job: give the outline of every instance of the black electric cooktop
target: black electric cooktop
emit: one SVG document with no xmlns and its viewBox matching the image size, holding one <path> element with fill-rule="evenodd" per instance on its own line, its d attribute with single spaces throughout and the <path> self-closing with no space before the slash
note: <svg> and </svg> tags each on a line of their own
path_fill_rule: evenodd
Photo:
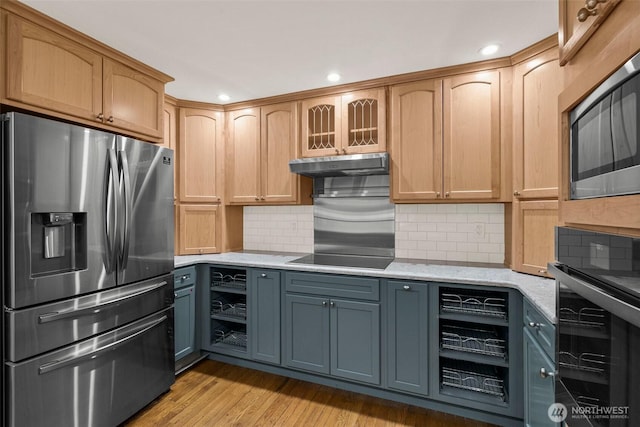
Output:
<svg viewBox="0 0 640 427">
<path fill-rule="evenodd" d="M 395 259 L 390 257 L 363 256 L 353 255 L 325 254 L 315 253 L 290 261 L 290 263 L 333 266 L 344 267 L 362 268 L 383 270 Z"/>
</svg>

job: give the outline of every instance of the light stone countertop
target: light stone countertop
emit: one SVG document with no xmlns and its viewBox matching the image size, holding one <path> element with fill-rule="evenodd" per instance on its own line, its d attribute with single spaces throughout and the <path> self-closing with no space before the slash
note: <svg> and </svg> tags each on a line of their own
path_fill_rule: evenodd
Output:
<svg viewBox="0 0 640 427">
<path fill-rule="evenodd" d="M 175 268 L 202 263 L 238 266 L 327 273 L 376 277 L 393 279 L 501 286 L 517 289 L 550 321 L 555 324 L 556 287 L 554 280 L 515 272 L 500 265 L 461 263 L 414 260 L 395 260 L 385 270 L 332 266 L 294 264 L 288 263 L 306 254 L 258 252 L 227 252 L 229 253 L 186 256 L 175 256 Z"/>
</svg>

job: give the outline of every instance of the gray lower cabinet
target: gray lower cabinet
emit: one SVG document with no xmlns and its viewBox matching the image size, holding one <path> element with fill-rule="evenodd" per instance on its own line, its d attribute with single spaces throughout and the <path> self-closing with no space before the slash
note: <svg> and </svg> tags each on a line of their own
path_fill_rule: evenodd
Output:
<svg viewBox="0 0 640 427">
<path fill-rule="evenodd" d="M 330 308 L 331 368 L 331 375 L 374 384 L 380 384 L 380 311 L 379 304 L 373 303 L 333 299 L 329 302 Z"/>
<path fill-rule="evenodd" d="M 280 289 L 281 272 L 269 270 L 249 270 L 248 275 L 248 296 L 249 316 L 248 335 L 251 343 L 250 347 L 252 359 L 275 364 L 280 364 L 281 359 L 280 354 L 281 343 L 280 336 L 281 321 L 280 323 L 281 309 L 280 304 L 281 298 Z"/>
<path fill-rule="evenodd" d="M 329 296 L 312 296 L 292 294 L 285 295 L 286 366 L 372 384 L 380 384 L 380 308 L 378 303 L 333 298 Z"/>
<path fill-rule="evenodd" d="M 556 369 L 554 360 L 555 350 L 555 326 L 545 318 L 525 299 L 523 307 L 524 328 L 523 333 L 524 357 L 524 377 L 525 425 L 531 427 L 558 426 L 549 418 L 548 413 L 549 406 L 555 402 L 555 383 L 553 375 Z"/>
<path fill-rule="evenodd" d="M 174 273 L 174 329 L 175 351 L 175 360 L 179 360 L 195 351 L 195 298 L 196 294 L 195 289 L 195 279 L 196 275 L 194 266 L 177 270 Z"/>
<path fill-rule="evenodd" d="M 429 321 L 428 298 L 429 289 L 427 284 L 395 281 L 388 281 L 387 286 L 387 355 L 387 384 L 389 388 L 425 395 L 429 394 L 429 355 L 428 336 Z"/>
<path fill-rule="evenodd" d="M 285 298 L 286 305 L 285 310 L 286 344 L 286 365 L 292 367 L 325 374 L 330 374 L 330 340 L 328 300 L 326 298 L 287 294 Z"/>
<path fill-rule="evenodd" d="M 496 287 L 454 284 L 441 284 L 431 283 L 430 303 L 433 320 L 430 326 L 430 338 L 439 355 L 431 360 L 431 395 L 443 401 L 479 410 L 501 414 L 522 420 L 523 414 L 523 392 L 522 297 L 520 293 L 512 289 Z"/>
<path fill-rule="evenodd" d="M 557 426 L 548 416 L 548 409 L 555 401 L 554 378 L 547 373 L 555 371 L 555 365 L 544 352 L 540 345 L 529 331 L 525 329 L 524 334 L 525 390 L 525 422 L 526 426 L 534 427 L 541 426 Z"/>
</svg>

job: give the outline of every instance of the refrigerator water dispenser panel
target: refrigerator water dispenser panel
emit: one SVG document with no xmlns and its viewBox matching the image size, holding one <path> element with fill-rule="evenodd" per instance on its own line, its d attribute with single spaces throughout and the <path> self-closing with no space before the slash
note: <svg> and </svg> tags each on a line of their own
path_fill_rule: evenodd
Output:
<svg viewBox="0 0 640 427">
<path fill-rule="evenodd" d="M 38 277 L 85 269 L 87 256 L 86 231 L 86 213 L 31 213 L 31 270 L 33 277 Z"/>
</svg>

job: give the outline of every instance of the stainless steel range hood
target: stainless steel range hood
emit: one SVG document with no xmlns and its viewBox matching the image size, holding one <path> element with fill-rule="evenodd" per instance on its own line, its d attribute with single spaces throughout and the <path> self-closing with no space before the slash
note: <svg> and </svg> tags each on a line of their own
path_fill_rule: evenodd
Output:
<svg viewBox="0 0 640 427">
<path fill-rule="evenodd" d="M 346 176 L 373 175 L 388 174 L 389 164 L 388 153 L 372 153 L 370 154 L 362 154 L 333 156 L 313 158 L 296 159 L 289 162 L 290 171 L 302 175 L 313 177 Z"/>
</svg>

